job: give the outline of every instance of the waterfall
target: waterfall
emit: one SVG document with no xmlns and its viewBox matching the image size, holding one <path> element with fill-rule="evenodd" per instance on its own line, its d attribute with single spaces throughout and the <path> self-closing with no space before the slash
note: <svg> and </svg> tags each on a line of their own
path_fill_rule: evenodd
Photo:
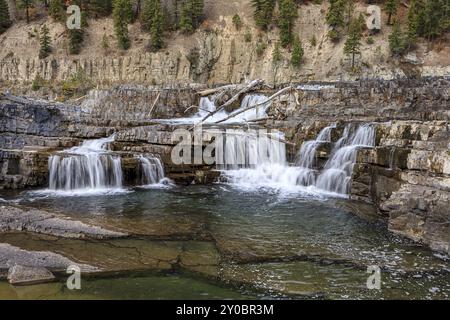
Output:
<svg viewBox="0 0 450 320">
<path fill-rule="evenodd" d="M 316 150 L 322 143 L 331 143 L 331 132 L 336 126 L 332 125 L 323 129 L 315 140 L 303 143 L 299 155 L 299 159 L 296 166 L 289 166 L 285 157 L 286 152 L 283 133 L 272 134 L 272 140 L 269 135 L 258 136 L 252 131 L 245 134 L 237 134 L 233 131 L 227 130 L 223 151 L 219 147 L 219 152 L 216 153 L 216 160 L 218 168 L 223 171 L 223 176 L 228 182 L 245 188 L 274 187 L 280 189 L 291 189 L 295 187 L 308 187 L 309 191 L 328 192 L 338 194 L 348 194 L 353 167 L 356 160 L 357 150 L 362 147 L 373 147 L 375 143 L 375 131 L 373 125 L 365 124 L 354 130 L 354 126 L 348 125 L 344 130 L 342 137 L 337 141 L 323 170 L 319 175 L 316 161 Z"/>
<path fill-rule="evenodd" d="M 216 164 L 219 170 L 236 170 L 242 168 L 255 168 L 264 164 L 277 164 L 284 165 L 286 162 L 286 153 L 285 144 L 279 140 L 285 138 L 279 131 L 268 133 L 263 130 L 259 132 L 252 130 L 245 132 L 241 130 L 235 130 L 227 129 L 224 142 L 216 153 Z"/>
<path fill-rule="evenodd" d="M 331 142 L 331 132 L 335 125 L 331 125 L 323 129 L 319 134 L 315 140 L 311 141 L 307 141 L 302 144 L 299 154 L 300 160 L 296 163 L 301 167 L 312 169 L 315 167 L 316 155 L 316 151 L 318 147 L 322 144 L 327 142 Z"/>
<path fill-rule="evenodd" d="M 88 141 L 84 142 L 81 146 L 68 149 L 50 157 L 49 162 L 49 186 L 51 190 L 63 190 L 67 191 L 81 189 L 99 189 L 116 188 L 118 189 L 122 187 L 122 176 L 121 161 L 120 157 L 110 154 L 107 148 L 108 144 L 114 141 L 114 136 L 102 139 Z"/>
<path fill-rule="evenodd" d="M 314 175 L 308 172 L 308 169 L 296 167 L 289 167 L 286 158 L 286 149 L 284 141 L 284 136 L 281 132 L 261 133 L 257 134 L 255 130 L 242 134 L 238 134 L 232 130 L 227 130 L 224 146 L 222 151 L 216 153 L 216 160 L 217 166 L 222 172 L 222 177 L 231 184 L 246 188 L 264 187 L 287 188 L 294 187 L 300 185 L 309 185 L 314 179 Z"/>
<path fill-rule="evenodd" d="M 359 127 L 353 135 L 350 135 L 350 126 L 347 126 L 342 137 L 338 142 L 332 153 L 330 158 L 326 164 L 323 171 L 319 176 L 317 180 L 316 186 L 320 189 L 335 193 L 344 194 L 348 194 L 354 164 L 356 161 L 357 150 L 362 147 L 375 147 L 375 131 L 373 126 L 369 124 L 366 124 Z"/>
<path fill-rule="evenodd" d="M 140 163 L 142 175 L 141 176 L 141 184 L 145 186 L 157 184 L 162 182 L 165 177 L 163 165 L 159 158 L 152 155 L 139 155 L 138 158 Z"/>
</svg>

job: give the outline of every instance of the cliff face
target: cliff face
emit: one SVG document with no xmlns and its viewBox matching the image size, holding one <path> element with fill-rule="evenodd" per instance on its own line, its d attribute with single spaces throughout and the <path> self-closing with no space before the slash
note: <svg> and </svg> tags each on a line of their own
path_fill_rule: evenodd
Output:
<svg viewBox="0 0 450 320">
<path fill-rule="evenodd" d="M 0 37 L 0 79 L 6 87 L 25 86 L 39 76 L 53 83 L 64 81 L 82 70 L 95 85 L 125 83 L 160 84 L 179 82 L 189 83 L 194 82 L 210 84 L 240 82 L 246 79 L 262 78 L 268 83 L 284 83 L 308 80 L 331 80 L 365 78 L 384 78 L 389 79 L 406 74 L 439 76 L 450 73 L 450 48 L 447 40 L 437 48 L 419 40 L 417 51 L 398 61 L 389 57 L 388 37 L 392 27 L 383 23 L 381 32 L 370 36 L 375 43 L 367 44 L 368 32 L 362 41 L 361 56 L 357 57 L 357 73 L 350 72 L 350 62 L 343 53 L 344 39 L 335 45 L 327 38 L 328 28 L 325 21 L 328 0 L 320 4 L 307 3 L 299 5 L 299 17 L 296 22 L 295 33 L 300 36 L 305 52 L 301 68 L 294 68 L 290 63 L 291 54 L 288 49 L 282 49 L 283 60 L 277 64 L 273 63 L 272 55 L 275 44 L 279 39 L 279 29 L 274 27 L 266 33 L 255 29 L 250 0 L 228 1 L 205 1 L 205 21 L 195 34 L 186 36 L 177 32 L 167 35 L 167 47 L 156 53 L 149 53 L 146 48 L 150 37 L 141 31 L 139 22 L 129 26 L 133 46 L 127 51 L 118 50 L 113 30 L 112 19 L 90 20 L 83 49 L 79 55 L 69 55 L 67 51 L 67 40 L 63 26 L 48 19 L 34 21 L 27 25 L 19 21 Z M 38 59 L 38 32 L 43 23 L 50 26 L 53 50 L 50 56 L 45 60 Z M 232 15 L 239 13 L 243 22 L 242 28 L 237 31 L 232 22 Z M 366 13 L 367 5 L 363 2 L 357 4 L 357 12 Z M 101 45 L 104 34 L 110 43 L 106 51 Z M 314 35 L 317 45 L 310 43 Z"/>
</svg>

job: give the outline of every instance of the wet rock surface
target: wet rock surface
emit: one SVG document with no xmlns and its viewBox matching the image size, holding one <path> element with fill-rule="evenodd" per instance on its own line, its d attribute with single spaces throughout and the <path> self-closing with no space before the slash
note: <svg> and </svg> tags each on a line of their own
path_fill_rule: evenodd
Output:
<svg viewBox="0 0 450 320">
<path fill-rule="evenodd" d="M 0 206 L 0 232 L 17 231 L 25 231 L 45 234 L 68 238 L 85 238 L 96 239 L 115 238 L 126 237 L 127 234 L 104 229 L 99 227 L 85 224 L 79 221 L 75 221 L 59 215 L 49 213 L 44 211 L 32 209 L 26 210 L 11 206 Z"/>
<path fill-rule="evenodd" d="M 35 268 L 45 268 L 54 271 L 65 272 L 67 268 L 72 265 L 78 265 L 73 261 L 59 254 L 48 251 L 30 251 L 5 243 L 0 243 L 0 270 L 8 270 L 16 265 L 18 265 Z M 92 272 L 97 269 L 85 264 L 83 264 L 78 266 L 85 272 Z"/>
<path fill-rule="evenodd" d="M 48 269 L 44 268 L 28 267 L 19 265 L 15 265 L 9 269 L 8 276 L 7 278 L 9 283 L 13 285 L 29 285 L 41 283 L 54 281 L 56 278 Z"/>
</svg>

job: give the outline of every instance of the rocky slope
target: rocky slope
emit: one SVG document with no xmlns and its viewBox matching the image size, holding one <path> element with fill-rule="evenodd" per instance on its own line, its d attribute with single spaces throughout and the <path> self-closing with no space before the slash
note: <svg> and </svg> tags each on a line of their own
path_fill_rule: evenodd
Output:
<svg viewBox="0 0 450 320">
<path fill-rule="evenodd" d="M 320 4 L 309 2 L 300 5 L 295 31 L 301 38 L 305 51 L 304 62 L 299 69 L 290 66 L 290 51 L 283 49 L 283 61 L 275 65 L 272 61 L 273 49 L 279 38 L 279 31 L 275 27 L 267 32 L 260 32 L 255 28 L 250 0 L 226 1 L 206 0 L 205 5 L 205 21 L 197 32 L 189 37 L 176 32 L 168 36 L 166 48 L 156 53 L 149 53 L 146 48 L 150 36 L 141 32 L 139 22 L 129 26 L 133 46 L 127 52 L 116 49 L 112 20 L 108 18 L 89 21 L 88 35 L 82 52 L 78 55 L 68 55 L 67 42 L 63 26 L 48 19 L 42 18 L 27 25 L 19 20 L 5 33 L 0 36 L 0 82 L 5 88 L 28 89 L 31 82 L 39 76 L 55 85 L 82 71 L 94 85 L 108 85 L 122 83 L 165 84 L 179 82 L 188 83 L 197 82 L 210 84 L 240 82 L 246 79 L 262 78 L 268 83 L 284 83 L 308 80 L 337 80 L 361 78 L 393 78 L 406 74 L 411 75 L 434 76 L 450 74 L 449 41 L 442 41 L 433 46 L 419 40 L 417 50 L 401 60 L 389 58 L 388 37 L 392 27 L 385 24 L 384 15 L 381 32 L 370 36 L 375 43 L 367 44 L 369 33 L 365 34 L 362 44 L 362 54 L 357 60 L 358 72 L 350 73 L 348 59 L 343 53 L 344 40 L 334 45 L 327 37 L 328 29 L 325 18 L 328 2 L 324 1 Z M 37 32 L 44 23 L 49 25 L 54 50 L 50 56 L 43 60 L 38 59 L 38 45 Z M 244 26 L 238 31 L 233 25 L 232 15 L 239 12 Z M 109 39 L 110 47 L 106 52 L 101 46 L 103 34 Z M 367 4 L 361 1 L 357 6 L 357 12 L 366 13 Z M 310 40 L 314 35 L 317 43 L 314 47 Z M 405 7 L 399 9 L 403 15 Z M 250 35 L 251 40 L 246 39 L 246 34 Z"/>
</svg>

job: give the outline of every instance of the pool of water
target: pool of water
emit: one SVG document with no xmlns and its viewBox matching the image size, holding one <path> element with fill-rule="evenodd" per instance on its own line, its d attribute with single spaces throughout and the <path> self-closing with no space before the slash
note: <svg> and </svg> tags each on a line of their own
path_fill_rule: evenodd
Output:
<svg viewBox="0 0 450 320">
<path fill-rule="evenodd" d="M 60 240 L 56 243 L 43 236 L 18 233 L 1 235 L 0 240 L 26 249 L 55 251 L 77 261 L 119 271 L 129 270 L 162 269 L 163 275 L 129 277 L 121 273 L 120 277 L 90 279 L 86 284 L 86 291 L 73 293 L 65 290 L 62 283 L 40 285 L 29 291 L 31 296 L 46 298 L 88 298 L 93 294 L 96 298 L 191 299 L 267 297 L 345 299 L 349 298 L 406 299 L 448 299 L 450 294 L 450 265 L 448 257 L 435 254 L 426 248 L 389 233 L 384 223 L 377 221 L 370 207 L 344 199 L 334 198 L 309 192 L 285 193 L 275 189 L 242 189 L 226 184 L 208 186 L 175 187 L 159 189 L 133 189 L 126 192 L 87 196 L 28 192 L 0 195 L 4 199 L 24 205 L 59 212 L 77 219 L 133 234 L 131 239 L 86 243 L 80 240 Z M 381 268 L 381 290 L 371 290 L 367 288 L 368 267 Z M 0 283 L 0 297 L 20 296 L 5 283 Z M 168 265 L 161 269 L 161 261 Z"/>
</svg>

